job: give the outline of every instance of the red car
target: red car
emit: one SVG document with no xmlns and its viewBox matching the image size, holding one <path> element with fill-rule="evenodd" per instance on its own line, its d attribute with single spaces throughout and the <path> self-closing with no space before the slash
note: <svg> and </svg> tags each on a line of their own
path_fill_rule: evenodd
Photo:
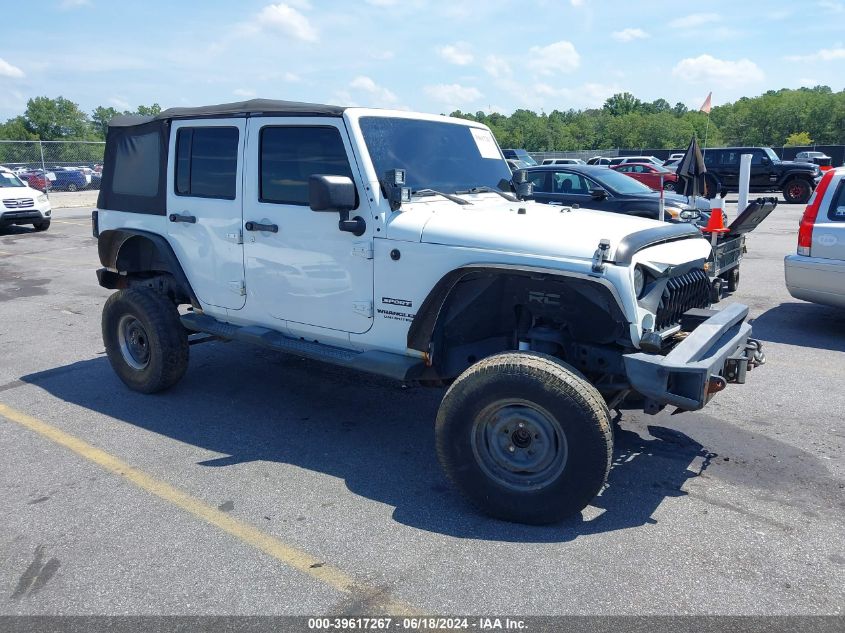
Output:
<svg viewBox="0 0 845 633">
<path fill-rule="evenodd" d="M 19 178 L 29 185 L 32 188 L 41 191 L 47 191 L 47 180 L 41 170 L 34 171 L 24 172 L 19 174 Z"/>
<path fill-rule="evenodd" d="M 626 163 L 624 164 L 611 166 L 610 168 L 623 173 L 641 182 L 654 190 L 660 190 L 661 174 L 663 178 L 663 188 L 667 191 L 675 191 L 677 186 L 678 178 L 675 172 L 660 166 L 649 163 Z"/>
</svg>

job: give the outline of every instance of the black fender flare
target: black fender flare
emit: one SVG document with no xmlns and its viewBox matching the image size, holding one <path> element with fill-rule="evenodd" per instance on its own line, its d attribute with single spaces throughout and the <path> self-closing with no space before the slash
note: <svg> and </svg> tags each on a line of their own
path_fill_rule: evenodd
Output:
<svg viewBox="0 0 845 633">
<path fill-rule="evenodd" d="M 430 352 L 429 346 L 436 326 L 443 309 L 456 286 L 467 276 L 475 274 L 488 274 L 495 275 L 508 274 L 534 277 L 541 276 L 575 279 L 594 283 L 609 292 L 624 318 L 625 312 L 623 304 L 615 286 L 604 278 L 575 272 L 551 270 L 546 268 L 506 264 L 484 263 L 464 265 L 451 271 L 445 275 L 435 284 L 422 303 L 409 328 L 407 338 L 407 348 L 426 353 Z"/>
<path fill-rule="evenodd" d="M 101 286 L 114 289 L 126 286 L 118 280 L 124 274 L 157 272 L 170 274 L 181 292 L 195 308 L 202 309 L 199 301 L 190 284 L 176 255 L 167 239 L 160 234 L 136 229 L 115 229 L 102 231 L 98 237 L 98 256 L 104 268 L 96 272 Z M 145 241 L 151 247 L 141 247 Z"/>
</svg>

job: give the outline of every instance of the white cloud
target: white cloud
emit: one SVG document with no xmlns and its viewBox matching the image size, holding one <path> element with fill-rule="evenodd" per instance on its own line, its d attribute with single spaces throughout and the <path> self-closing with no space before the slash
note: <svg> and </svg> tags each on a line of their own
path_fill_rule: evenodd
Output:
<svg viewBox="0 0 845 633">
<path fill-rule="evenodd" d="M 349 85 L 351 89 L 357 91 L 366 95 L 370 103 L 377 106 L 394 106 L 398 100 L 395 94 L 388 89 L 378 84 L 372 79 L 366 76 L 357 76 L 353 80 Z"/>
<path fill-rule="evenodd" d="M 571 6 L 576 7 L 580 7 L 585 6 L 586 0 L 570 0 L 570 2 Z"/>
<path fill-rule="evenodd" d="M 831 13 L 841 13 L 845 12 L 845 5 L 841 2 L 836 1 L 832 0 L 821 0 L 816 4 L 821 8 Z"/>
<path fill-rule="evenodd" d="M 638 39 L 645 39 L 651 36 L 646 32 L 639 28 L 625 28 L 624 30 L 613 32 L 612 37 L 618 41 L 623 42 L 629 42 Z"/>
<path fill-rule="evenodd" d="M 704 25 L 719 21 L 721 17 L 717 14 L 713 13 L 696 13 L 690 15 L 672 20 L 669 24 L 670 28 L 687 29 L 697 28 Z"/>
<path fill-rule="evenodd" d="M 26 75 L 21 69 L 15 66 L 0 58 L 0 77 L 18 78 L 22 78 Z"/>
<path fill-rule="evenodd" d="M 64 10 L 70 10 L 83 7 L 88 7 L 92 6 L 91 0 L 61 0 L 59 3 L 59 9 Z"/>
<path fill-rule="evenodd" d="M 438 102 L 450 107 L 461 108 L 465 107 L 470 103 L 475 102 L 484 95 L 476 88 L 455 83 L 453 84 L 441 84 L 425 86 L 424 91 L 429 97 Z"/>
<path fill-rule="evenodd" d="M 839 48 L 821 49 L 814 53 L 806 55 L 798 55 L 786 56 L 785 59 L 789 61 L 805 62 L 814 61 L 832 61 L 841 59 L 845 59 L 845 48 L 841 47 Z"/>
<path fill-rule="evenodd" d="M 253 31 L 258 30 L 276 31 L 302 41 L 313 42 L 318 40 L 317 32 L 310 22 L 308 18 L 295 8 L 283 3 L 266 5 L 255 17 L 250 25 Z"/>
<path fill-rule="evenodd" d="M 530 48 L 527 63 L 529 68 L 542 75 L 549 75 L 561 72 L 572 72 L 580 66 L 580 56 L 571 42 L 563 40 L 543 47 L 534 46 Z"/>
<path fill-rule="evenodd" d="M 694 58 L 687 58 L 680 61 L 672 70 L 673 76 L 691 83 L 702 84 L 716 88 L 739 87 L 752 83 L 761 82 L 764 78 L 764 73 L 755 63 L 746 58 L 734 61 L 717 59 L 710 55 L 705 54 Z"/>
<path fill-rule="evenodd" d="M 129 110 L 130 106 L 129 102 L 124 98 L 119 96 L 115 96 L 108 99 L 109 103 L 115 107 L 122 110 Z"/>
<path fill-rule="evenodd" d="M 483 65 L 484 70 L 493 78 L 510 77 L 512 74 L 512 69 L 507 59 L 496 55 L 488 55 L 485 59 Z"/>
<path fill-rule="evenodd" d="M 393 6 L 397 4 L 399 0 L 365 0 L 366 3 L 375 6 L 380 7 L 384 7 Z"/>
<path fill-rule="evenodd" d="M 475 59 L 469 49 L 469 45 L 464 42 L 459 42 L 455 44 L 439 47 L 437 51 L 441 58 L 450 63 L 457 65 L 468 65 Z"/>
<path fill-rule="evenodd" d="M 565 109 L 570 107 L 587 108 L 599 107 L 612 95 L 623 90 L 617 85 L 610 85 L 595 83 L 587 83 L 574 88 L 556 88 L 546 83 L 541 82 L 522 89 L 523 102 L 527 105 L 536 109 L 538 105 L 547 110 L 556 109 Z"/>
<path fill-rule="evenodd" d="M 233 91 L 233 95 L 243 97 L 248 99 L 256 97 L 256 92 L 248 89 L 238 88 Z"/>
</svg>

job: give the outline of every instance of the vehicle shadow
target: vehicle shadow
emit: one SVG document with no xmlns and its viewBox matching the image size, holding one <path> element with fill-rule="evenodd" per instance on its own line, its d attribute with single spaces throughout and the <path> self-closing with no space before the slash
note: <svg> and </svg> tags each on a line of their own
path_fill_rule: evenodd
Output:
<svg viewBox="0 0 845 633">
<path fill-rule="evenodd" d="M 582 516 L 555 525 L 534 527 L 493 520 L 474 511 L 446 480 L 436 460 L 432 425 L 443 391 L 423 388 L 404 388 L 391 381 L 288 356 L 232 344 L 208 343 L 192 348 L 191 368 L 181 383 L 164 394 L 146 396 L 129 391 L 115 376 L 105 356 L 29 375 L 21 379 L 62 400 L 112 419 L 108 424 L 128 424 L 222 455 L 199 463 L 202 467 L 221 468 L 252 461 L 289 464 L 340 478 L 354 494 L 394 507 L 393 518 L 404 525 L 460 538 L 518 542 L 555 542 L 654 523 L 652 515 L 665 498 L 685 495 L 683 484 L 707 467 L 712 454 L 687 435 L 663 426 L 648 426 L 648 434 L 620 428 L 616 434 L 616 449 L 607 487 Z"/>
<path fill-rule="evenodd" d="M 782 303 L 766 311 L 751 321 L 753 328 L 753 336 L 763 341 L 835 351 L 845 351 L 845 310 L 798 301 L 786 303 Z"/>
</svg>

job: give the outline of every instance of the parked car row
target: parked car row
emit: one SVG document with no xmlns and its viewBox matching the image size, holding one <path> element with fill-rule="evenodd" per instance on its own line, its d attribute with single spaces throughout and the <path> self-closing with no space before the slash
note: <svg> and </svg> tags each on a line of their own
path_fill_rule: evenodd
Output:
<svg viewBox="0 0 845 633">
<path fill-rule="evenodd" d="M 49 167 L 46 172 L 42 169 L 21 168 L 6 171 L 14 174 L 29 186 L 42 192 L 51 191 L 68 191 L 73 192 L 88 189 L 99 189 L 102 175 L 102 165 L 96 165 L 92 168 L 83 166 L 79 167 L 57 166 Z"/>
</svg>

